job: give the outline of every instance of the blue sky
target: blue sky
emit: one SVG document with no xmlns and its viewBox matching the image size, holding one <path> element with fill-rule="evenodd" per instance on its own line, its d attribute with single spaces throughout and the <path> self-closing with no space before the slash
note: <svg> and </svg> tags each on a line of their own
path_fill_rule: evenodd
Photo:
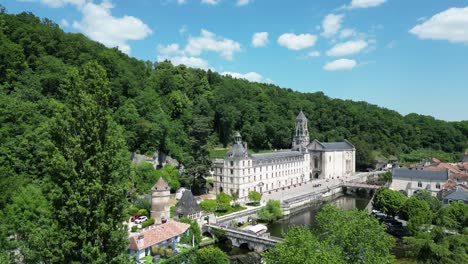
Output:
<svg viewBox="0 0 468 264">
<path fill-rule="evenodd" d="M 305 92 L 322 91 L 330 97 L 370 102 L 405 114 L 413 112 L 451 121 L 468 120 L 468 0 L 462 0 L 289 0 L 103 0 L 0 0 L 10 13 L 30 11 L 41 17 L 47 17 L 57 22 L 67 32 L 81 32 L 91 38 L 111 47 L 117 46 L 123 51 L 139 59 L 155 61 L 170 58 L 175 64 L 183 63 L 194 67 L 209 68 L 221 73 L 256 81 L 271 82 L 279 86 Z"/>
</svg>

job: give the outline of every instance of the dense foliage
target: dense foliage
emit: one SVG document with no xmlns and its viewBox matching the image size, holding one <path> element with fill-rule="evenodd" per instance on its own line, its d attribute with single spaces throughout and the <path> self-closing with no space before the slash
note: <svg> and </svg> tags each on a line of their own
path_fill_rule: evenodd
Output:
<svg viewBox="0 0 468 264">
<path fill-rule="evenodd" d="M 398 155 L 423 149 L 442 152 L 453 160 L 468 144 L 468 122 L 446 122 L 415 114 L 402 116 L 396 112 L 365 103 L 332 99 L 321 93 L 302 93 L 268 84 L 255 83 L 222 76 L 213 72 L 173 65 L 169 62 L 156 63 L 140 61 L 129 57 L 115 48 L 110 49 L 88 39 L 81 34 L 65 34 L 58 25 L 47 19 L 40 19 L 29 13 L 14 15 L 8 14 L 0 7 L 0 188 L 0 222 L 0 261 L 9 257 L 2 251 L 22 248 L 21 257 L 28 262 L 66 263 L 95 261 L 105 263 L 119 262 L 126 245 L 124 234 L 121 224 L 125 215 L 125 195 L 134 187 L 142 194 L 158 176 L 146 168 L 130 167 L 128 161 L 129 151 L 145 153 L 157 150 L 170 155 L 185 165 L 186 172 L 183 176 L 168 171 L 170 188 L 176 188 L 178 183 L 188 186 L 202 186 L 198 176 L 206 174 L 210 166 L 209 151 L 213 146 L 230 145 L 233 131 L 239 130 L 252 149 L 271 149 L 290 148 L 295 115 L 302 109 L 309 119 L 311 137 L 326 141 L 348 139 L 357 147 L 357 164 L 362 168 L 368 167 L 372 161 L 372 150 L 384 155 Z M 7 226 L 8 218 L 22 211 L 31 212 L 21 225 Z M 18 243 L 11 243 L 6 238 L 12 234 L 16 235 Z M 170 179 L 181 177 L 171 184 Z M 226 206 L 224 201 L 217 206 Z"/>
<path fill-rule="evenodd" d="M 266 205 L 266 206 L 262 207 L 257 213 L 259 220 L 267 222 L 272 222 L 282 217 L 283 215 L 281 207 L 281 202 L 277 200 L 269 200 Z"/>
<path fill-rule="evenodd" d="M 210 247 L 205 247 L 198 250 L 195 255 L 191 260 L 191 263 L 198 264 L 228 264 L 229 262 L 228 256 L 220 249 L 216 247 L 208 246 Z"/>
</svg>

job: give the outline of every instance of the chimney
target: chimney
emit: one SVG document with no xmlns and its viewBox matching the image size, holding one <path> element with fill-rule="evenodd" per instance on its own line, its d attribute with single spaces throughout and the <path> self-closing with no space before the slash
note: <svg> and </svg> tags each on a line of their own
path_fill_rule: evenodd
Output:
<svg viewBox="0 0 468 264">
<path fill-rule="evenodd" d="M 139 247 L 143 247 L 144 245 L 144 237 L 145 236 L 141 235 L 139 236 L 138 236 L 137 240 L 137 244 Z"/>
</svg>

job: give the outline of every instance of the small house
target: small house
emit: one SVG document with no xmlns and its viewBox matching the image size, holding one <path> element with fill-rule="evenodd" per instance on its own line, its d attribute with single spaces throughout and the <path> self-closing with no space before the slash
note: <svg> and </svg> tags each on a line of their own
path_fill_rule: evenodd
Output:
<svg viewBox="0 0 468 264">
<path fill-rule="evenodd" d="M 190 190 L 185 190 L 182 195 L 182 196 L 176 205 L 174 211 L 174 217 L 179 219 L 184 217 L 187 218 L 195 220 L 199 219 L 202 215 L 202 211 L 195 198 Z"/>
</svg>

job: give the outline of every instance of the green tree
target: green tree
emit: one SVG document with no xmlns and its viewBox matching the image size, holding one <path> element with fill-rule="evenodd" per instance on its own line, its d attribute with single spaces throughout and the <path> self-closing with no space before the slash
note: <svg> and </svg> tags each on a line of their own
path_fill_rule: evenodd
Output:
<svg viewBox="0 0 468 264">
<path fill-rule="evenodd" d="M 373 207 L 378 210 L 379 210 L 388 215 L 395 217 L 396 213 L 397 214 L 407 198 L 401 193 L 397 191 L 391 190 L 386 187 L 381 187 L 376 191 L 373 202 Z"/>
<path fill-rule="evenodd" d="M 345 211 L 329 204 L 322 208 L 316 217 L 317 229 L 317 236 L 320 241 L 325 241 L 331 245 L 338 247 L 347 263 L 394 263 L 394 257 L 391 253 L 394 243 L 393 237 L 386 233 L 385 227 L 374 218 L 369 216 L 366 212 L 357 210 Z"/>
<path fill-rule="evenodd" d="M 413 195 L 413 197 L 415 197 L 426 202 L 429 206 L 432 212 L 432 213 L 436 214 L 441 208 L 442 207 L 442 203 L 428 191 L 426 190 L 420 190 Z"/>
<path fill-rule="evenodd" d="M 281 208 L 281 202 L 277 200 L 269 200 L 266 205 L 266 206 L 260 209 L 257 213 L 258 218 L 263 221 L 268 222 L 272 222 L 282 217 L 283 215 Z"/>
<path fill-rule="evenodd" d="M 53 214 L 57 221 L 62 236 L 61 249 L 64 257 L 62 263 L 79 262 L 108 263 L 119 263 L 125 260 L 124 254 L 127 244 L 126 230 L 122 223 L 125 219 L 125 209 L 127 204 L 125 198 L 126 177 L 128 176 L 130 166 L 128 156 L 120 127 L 112 120 L 109 105 L 110 90 L 104 69 L 94 62 L 86 65 L 81 73 L 73 71 L 69 74 L 66 88 L 67 92 L 67 105 L 51 121 L 51 137 L 55 145 L 50 171 L 50 178 L 51 184 L 50 195 L 52 199 Z"/>
<path fill-rule="evenodd" d="M 310 230 L 305 227 L 291 227 L 286 234 L 283 241 L 276 244 L 274 248 L 268 251 L 263 254 L 263 259 L 267 264 L 284 263 L 299 264 L 303 263 L 307 264 L 320 263 L 346 263 L 341 252 L 338 247 L 334 246 L 322 241 L 319 241 L 315 235 Z"/>
<path fill-rule="evenodd" d="M 258 192 L 254 191 L 252 191 L 248 193 L 248 197 L 250 201 L 255 202 L 259 202 L 261 200 L 262 196 L 262 194 Z"/>
<path fill-rule="evenodd" d="M 206 199 L 207 200 L 203 200 L 200 204 L 201 209 L 206 212 L 209 213 L 213 213 L 215 212 L 217 208 L 217 204 L 216 200 Z"/>
<path fill-rule="evenodd" d="M 198 250 L 192 260 L 194 264 L 228 264 L 229 262 L 228 256 L 223 251 L 216 247 L 208 246 L 210 247 L 205 247 Z"/>
<path fill-rule="evenodd" d="M 184 234 L 181 238 L 181 242 L 187 244 L 192 245 L 193 238 L 196 246 L 197 245 L 201 242 L 202 237 L 201 230 L 197 222 L 188 218 L 182 218 L 178 221 L 185 223 L 190 224 L 189 233 L 188 235 Z"/>
<path fill-rule="evenodd" d="M 223 211 L 227 211 L 231 207 L 230 202 L 232 201 L 232 197 L 222 192 L 216 196 L 217 210 Z"/>
<path fill-rule="evenodd" d="M 426 225 L 430 225 L 432 221 L 433 215 L 428 204 L 424 201 L 417 198 L 413 196 L 405 201 L 401 209 L 401 213 L 404 219 L 408 220 L 408 228 L 410 232 L 414 234 L 419 231 Z"/>
<path fill-rule="evenodd" d="M 458 229 L 460 232 L 464 228 L 468 227 L 468 205 L 462 202 L 452 202 L 446 207 L 442 208 L 439 212 L 438 217 L 436 222 L 438 224 L 451 229 Z"/>
</svg>

